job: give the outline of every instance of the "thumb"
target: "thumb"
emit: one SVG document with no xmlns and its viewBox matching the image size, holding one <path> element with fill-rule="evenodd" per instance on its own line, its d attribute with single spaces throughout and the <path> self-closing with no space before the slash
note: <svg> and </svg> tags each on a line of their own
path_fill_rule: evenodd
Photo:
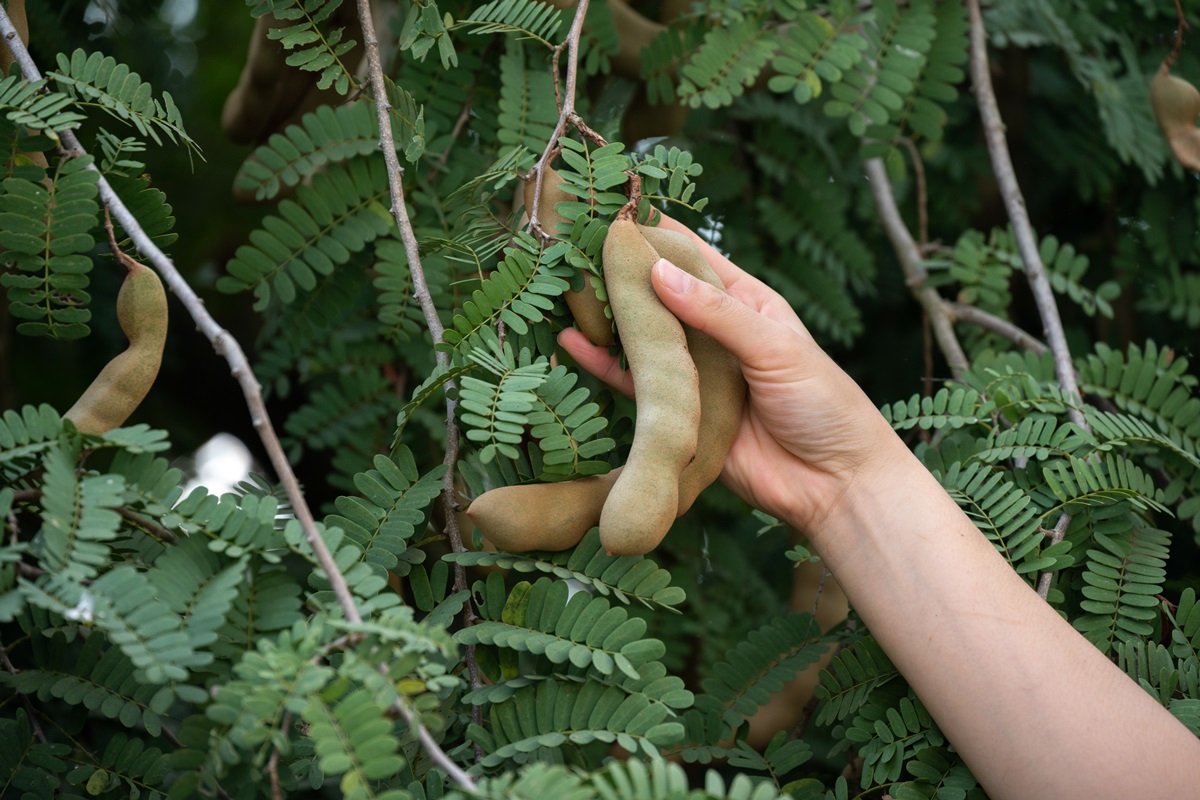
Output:
<svg viewBox="0 0 1200 800">
<path fill-rule="evenodd" d="M 745 365 L 763 368 L 773 366 L 763 363 L 765 350 L 764 346 L 794 332 L 780 323 L 765 316 L 724 291 L 687 273 L 661 257 L 652 268 L 652 282 L 661 301 L 685 324 L 712 337 L 727 349 Z"/>
</svg>

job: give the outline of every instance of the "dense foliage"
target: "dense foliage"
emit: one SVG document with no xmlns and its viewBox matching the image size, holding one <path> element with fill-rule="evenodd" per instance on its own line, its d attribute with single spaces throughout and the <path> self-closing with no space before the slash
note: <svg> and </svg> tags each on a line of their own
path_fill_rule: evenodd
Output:
<svg viewBox="0 0 1200 800">
<path fill-rule="evenodd" d="M 1155 124 L 1149 79 L 1174 49 L 1173 73 L 1200 85 L 1196 38 L 1175 46 L 1176 10 L 1169 1 L 1007 0 L 983 11 L 997 96 L 1082 393 L 1064 390 L 1050 350 L 1011 331 L 1045 332 L 982 137 L 969 71 L 968 7 L 956 1 L 590 2 L 577 50 L 567 48 L 574 2 L 373 3 L 387 85 L 369 81 L 355 5 L 339 0 L 249 0 L 236 54 L 170 92 L 160 53 L 101 52 L 133 28 L 155 32 L 150 4 L 131 4 L 86 37 L 83 4 L 30 5 L 31 48 L 46 76 L 34 83 L 15 66 L 0 82 L 0 284 L 6 288 L 0 457 L 0 794 L 18 796 L 745 798 L 983 797 L 982 789 L 855 614 L 828 621 L 803 537 L 712 487 L 648 556 L 606 556 L 594 530 L 563 553 L 490 552 L 459 510 L 490 487 L 603 473 L 622 463 L 632 438 L 632 407 L 557 352 L 554 333 L 571 323 L 563 291 L 603 283 L 599 260 L 606 230 L 637 175 L 643 203 L 689 223 L 791 301 L 815 335 L 878 397 L 883 413 L 1021 576 L 1190 729 L 1200 735 L 1200 612 L 1194 587 L 1200 520 L 1200 399 L 1189 356 L 1200 324 L 1200 194 Z M 52 383 L 81 388 L 120 345 L 99 175 L 236 333 L 255 335 L 254 371 L 361 621 L 350 619 L 282 487 L 257 478 L 220 497 L 186 485 L 179 447 L 245 411 L 238 389 L 200 379 L 196 345 L 172 344 L 146 418 L 97 436 L 77 433 Z M 558 204 L 566 223 L 541 237 L 522 214 L 522 180 L 550 155 L 573 201 Z M 397 220 L 375 111 L 384 94 L 420 263 Z M 253 226 L 237 243 L 193 246 L 206 216 Z M 805 673 L 816 686 L 781 718 L 767 714 L 774 694 Z M 243 147 L 235 170 L 219 170 L 229 144 L 203 140 L 218 119 Z M 577 115 L 554 137 L 567 75 L 578 71 Z M 175 303 L 172 338 L 200 338 Z M 59 149 L 65 132 L 78 130 L 86 155 Z M 943 321 L 962 357 L 929 331 Z M 115 239 L 132 256 L 131 232 L 117 224 Z M 247 37 L 247 72 L 233 89 Z M 210 96 L 232 92 L 222 114 Z"/>
</svg>

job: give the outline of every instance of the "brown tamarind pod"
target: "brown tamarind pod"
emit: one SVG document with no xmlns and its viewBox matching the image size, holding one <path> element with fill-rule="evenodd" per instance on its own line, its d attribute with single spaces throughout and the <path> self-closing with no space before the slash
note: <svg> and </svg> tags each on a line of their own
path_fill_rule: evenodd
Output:
<svg viewBox="0 0 1200 800">
<path fill-rule="evenodd" d="M 661 303 L 651 283 L 650 270 L 659 258 L 633 220 L 620 214 L 610 227 L 603 248 L 604 274 L 611 308 L 634 385 L 636 404 L 634 441 L 623 471 L 605 502 L 600 521 L 600 539 L 606 551 L 613 555 L 634 555 L 647 553 L 659 544 L 677 517 L 680 475 L 695 457 L 700 419 L 700 397 L 697 372 L 687 348 L 681 322 Z"/>
<path fill-rule="evenodd" d="M 642 79 L 622 117 L 621 132 L 624 142 L 631 144 L 644 139 L 678 134 L 683 129 L 690 112 L 690 107 L 678 100 L 656 104 L 649 103 L 646 81 Z M 693 0 L 662 0 L 657 21 L 666 25 L 690 11 Z M 676 67 L 669 69 L 673 79 Z"/>
<path fill-rule="evenodd" d="M 500 549 L 515 552 L 534 550 L 563 550 L 576 545 L 591 528 L 599 524 L 602 509 L 612 487 L 622 471 L 619 467 L 607 473 L 557 483 L 525 484 L 496 488 L 479 495 L 469 506 L 466 513 L 485 538 Z"/>
<path fill-rule="evenodd" d="M 1165 63 L 1157 72 L 1151 82 L 1150 89 L 1151 103 L 1157 120 L 1164 133 L 1177 160 L 1187 169 L 1200 171 L 1200 128 L 1195 127 L 1200 113 L 1200 91 L 1188 81 L 1171 74 Z"/>
<path fill-rule="evenodd" d="M 128 348 L 109 362 L 63 417 L 72 421 L 81 433 L 101 435 L 123 424 L 135 410 L 148 393 L 156 378 L 160 367 L 167 331 L 167 298 L 161 281 L 154 270 L 120 253 L 119 258 L 128 271 L 117 297 L 117 319 L 129 342 Z"/>
<path fill-rule="evenodd" d="M 611 59 L 613 70 L 619 76 L 633 80 L 640 80 L 642 51 L 658 33 L 665 30 L 666 26 L 644 16 L 633 9 L 623 0 L 608 0 L 607 4 L 618 35 L 618 51 Z M 549 0 L 550 4 L 561 10 L 573 12 L 576 5 L 575 0 Z"/>
<path fill-rule="evenodd" d="M 700 398 L 700 423 L 696 456 L 680 475 L 678 515 L 684 514 L 703 490 L 718 478 L 727 454 L 740 429 L 747 387 L 738 359 L 712 337 L 685 325 L 684 329 L 687 345 L 698 374 Z M 641 232 L 659 255 L 695 277 L 724 290 L 724 284 L 712 269 L 700 250 L 686 234 L 661 228 L 641 227 Z"/>
<path fill-rule="evenodd" d="M 746 734 L 746 742 L 753 748 L 764 748 L 778 731 L 793 729 L 802 716 L 818 682 L 821 670 L 826 668 L 835 654 L 831 647 L 778 692 L 749 719 L 749 729 Z M 824 565 L 820 563 L 801 563 L 794 568 L 789 609 L 794 612 L 813 611 L 818 628 L 811 633 L 814 637 L 827 632 L 846 618 L 849 608 L 848 600 L 842 588 L 831 575 L 826 575 Z M 792 543 L 798 544 L 803 537 L 793 529 Z"/>
<path fill-rule="evenodd" d="M 612 345 L 615 340 L 612 322 L 605 312 L 606 302 L 600 299 L 591 274 L 584 272 L 584 288 L 578 291 L 568 289 L 564 294 L 564 298 L 579 328 L 593 344 L 604 346 Z M 556 203 L 575 201 L 579 199 L 562 189 L 560 176 L 548 165 L 543 168 L 540 201 L 538 205 L 538 218 L 543 231 L 549 235 L 561 234 L 560 224 L 569 227 L 569 223 L 555 208 Z M 526 209 L 532 209 L 536 185 L 531 178 L 525 182 L 523 192 Z"/>
<path fill-rule="evenodd" d="M 340 102 L 341 96 L 333 89 L 317 89 L 319 74 L 302 70 L 286 63 L 289 53 L 280 42 L 269 38 L 268 30 L 285 28 L 295 24 L 295 20 L 280 20 L 269 14 L 257 18 L 247 49 L 247 57 L 237 84 L 226 99 L 221 116 L 222 128 L 231 141 L 241 144 L 258 144 L 267 140 L 270 135 L 300 121 L 304 114 L 322 105 L 331 105 Z M 322 24 L 323 28 L 344 28 L 343 41 L 352 39 L 361 42 L 362 35 L 355 5 L 348 3 L 341 6 Z M 348 68 L 353 72 L 364 51 L 360 45 L 342 57 Z"/>
</svg>

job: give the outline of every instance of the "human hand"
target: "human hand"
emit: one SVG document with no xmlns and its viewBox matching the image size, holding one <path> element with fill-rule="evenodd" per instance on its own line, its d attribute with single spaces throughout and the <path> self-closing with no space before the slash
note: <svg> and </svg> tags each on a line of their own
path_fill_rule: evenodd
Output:
<svg viewBox="0 0 1200 800">
<path fill-rule="evenodd" d="M 808 532 L 821 525 L 860 477 L 905 448 L 857 384 L 821 350 L 790 306 L 778 293 L 737 267 L 683 225 L 665 216 L 660 226 L 689 235 L 726 286 L 726 293 L 694 278 L 664 260 L 656 263 L 651 279 L 660 299 L 682 322 L 715 338 L 739 359 L 748 385 L 748 396 L 739 431 L 724 464 L 721 479 L 745 501 Z M 633 392 L 632 378 L 603 347 L 592 346 L 578 330 L 566 329 L 558 340 L 581 366 L 630 396 Z"/>
</svg>

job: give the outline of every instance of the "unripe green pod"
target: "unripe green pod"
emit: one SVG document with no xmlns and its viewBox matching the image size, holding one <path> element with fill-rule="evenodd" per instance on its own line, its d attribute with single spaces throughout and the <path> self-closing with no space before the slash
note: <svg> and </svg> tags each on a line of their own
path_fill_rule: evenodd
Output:
<svg viewBox="0 0 1200 800">
<path fill-rule="evenodd" d="M 599 298 L 590 273 L 584 272 L 584 288 L 578 291 L 568 289 L 564 298 L 579 328 L 593 344 L 604 346 L 612 345 L 615 340 L 612 321 L 605 313 L 606 303 Z M 543 171 L 541 195 L 538 210 L 538 218 L 543 231 L 549 234 L 560 234 L 559 223 L 569 226 L 569 222 L 556 210 L 555 204 L 561 202 L 572 202 L 580 199 L 561 189 L 561 179 L 551 167 L 546 166 Z M 524 188 L 524 201 L 527 209 L 532 209 L 536 185 L 533 180 L 526 180 Z"/>
<path fill-rule="evenodd" d="M 688 352 L 681 322 L 660 302 L 651 283 L 650 272 L 658 257 L 633 220 L 620 217 L 609 228 L 603 249 L 605 279 L 610 302 L 633 381 L 637 404 L 634 440 L 629 457 L 604 506 L 600 522 L 600 537 L 605 550 L 611 555 L 634 555 L 648 552 L 659 544 L 677 516 L 680 475 L 695 457 L 700 417 L 700 398 L 696 368 Z"/>
<path fill-rule="evenodd" d="M 117 298 L 117 315 L 119 323 L 130 343 L 127 349 L 109 362 L 65 415 L 81 433 L 101 435 L 123 424 L 146 396 L 158 375 L 167 331 L 167 299 L 162 283 L 155 271 L 121 254 L 121 261 L 128 270 Z"/>
<path fill-rule="evenodd" d="M 685 469 L 680 477 L 678 515 L 684 514 L 703 490 L 718 478 L 727 454 L 739 431 L 746 394 L 746 383 L 737 358 L 711 336 L 684 325 L 687 346 L 698 373 L 701 413 L 696 458 Z M 724 290 L 724 284 L 712 269 L 699 249 L 686 234 L 661 228 L 641 227 L 642 233 L 658 254 L 698 279 Z"/>
<path fill-rule="evenodd" d="M 1152 107 L 1158 122 L 1165 134 L 1176 158 L 1183 166 L 1191 170 L 1200 171 L 1200 129 L 1195 126 L 1200 113 L 1200 91 L 1188 81 L 1170 74 L 1165 65 L 1160 68 L 1151 82 L 1150 91 Z"/>
<path fill-rule="evenodd" d="M 490 490 L 477 497 L 467 509 L 468 516 L 485 537 L 500 549 L 515 552 L 534 550 L 564 550 L 577 544 L 588 531 L 599 523 L 602 509 L 613 485 L 623 470 L 619 467 L 607 473 L 563 482 L 507 486 Z"/>
</svg>

